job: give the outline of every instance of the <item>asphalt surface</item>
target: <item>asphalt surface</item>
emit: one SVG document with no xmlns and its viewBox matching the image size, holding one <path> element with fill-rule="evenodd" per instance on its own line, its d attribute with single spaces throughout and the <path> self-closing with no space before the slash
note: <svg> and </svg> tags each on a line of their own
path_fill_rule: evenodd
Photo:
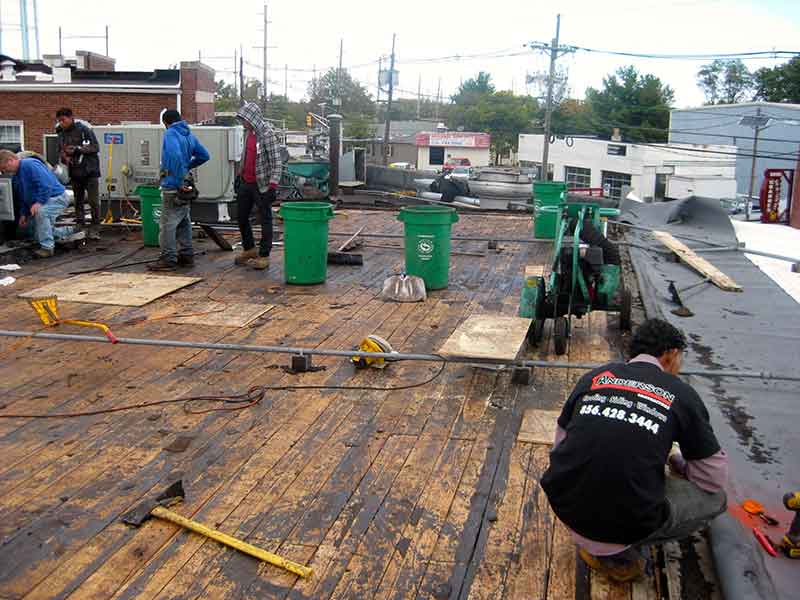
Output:
<svg viewBox="0 0 800 600">
<path fill-rule="evenodd" d="M 780 503 L 783 494 L 800 488 L 800 394 L 791 382 L 693 377 L 688 379 L 704 400 L 720 443 L 729 455 L 731 470 L 728 513 L 711 525 L 711 538 L 718 575 L 726 598 L 797 598 L 800 578 L 800 561 L 769 557 L 754 540 L 751 527 L 758 525 L 771 539 L 780 540 L 793 516 Z M 680 288 L 699 282 L 703 278 L 685 264 L 672 262 L 666 254 L 632 247 L 631 255 L 648 317 L 663 317 L 684 331 L 691 345 L 684 365 L 688 368 L 713 368 L 764 371 L 797 375 L 800 370 L 800 305 L 738 251 L 700 254 L 744 288 L 742 293 L 723 291 L 712 285 L 702 285 L 681 296 L 695 316 L 681 317 L 670 312 L 676 307 L 667 291 L 670 279 Z M 632 224 L 703 239 L 721 245 L 735 245 L 737 241 L 731 222 L 716 200 L 693 198 L 686 200 L 655 204 L 625 203 L 621 220 Z M 767 513 L 781 521 L 780 527 L 766 527 L 761 521 L 744 513 L 740 506 L 744 498 L 754 498 L 764 505 Z M 664 247 L 647 232 L 628 230 L 626 237 L 635 243 L 664 251 Z M 703 243 L 682 240 L 691 248 L 708 247 Z"/>
</svg>

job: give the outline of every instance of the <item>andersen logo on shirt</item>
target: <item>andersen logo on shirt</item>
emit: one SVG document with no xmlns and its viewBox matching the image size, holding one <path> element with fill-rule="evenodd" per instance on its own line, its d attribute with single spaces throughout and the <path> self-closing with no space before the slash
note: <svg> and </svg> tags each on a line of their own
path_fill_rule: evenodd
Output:
<svg viewBox="0 0 800 600">
<path fill-rule="evenodd" d="M 592 391 L 608 389 L 631 392 L 654 402 L 667 409 L 670 409 L 672 403 L 675 399 L 675 395 L 660 387 L 631 379 L 626 379 L 618 377 L 611 371 L 604 371 L 593 378 L 591 389 Z"/>
</svg>

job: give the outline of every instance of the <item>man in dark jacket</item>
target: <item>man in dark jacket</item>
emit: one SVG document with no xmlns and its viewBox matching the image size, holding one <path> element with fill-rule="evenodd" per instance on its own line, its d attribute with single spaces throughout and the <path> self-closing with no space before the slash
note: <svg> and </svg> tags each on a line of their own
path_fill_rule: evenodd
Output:
<svg viewBox="0 0 800 600">
<path fill-rule="evenodd" d="M 727 459 L 711 427 L 708 411 L 696 391 L 678 378 L 686 342 L 682 332 L 664 320 L 651 319 L 641 325 L 632 339 L 629 362 L 611 363 L 589 372 L 580 379 L 561 412 L 549 466 L 540 482 L 556 515 L 568 527 L 585 563 L 618 582 L 630 581 L 642 575 L 645 563 L 638 548 L 686 537 L 726 510 Z M 676 477 L 664 477 L 667 462 Z M 677 441 L 681 451 L 672 451 Z"/>
<path fill-rule="evenodd" d="M 235 259 L 236 265 L 248 265 L 257 269 L 266 269 L 269 263 L 273 235 L 272 204 L 276 198 L 282 171 L 282 160 L 276 135 L 271 125 L 265 120 L 259 107 L 254 103 L 245 103 L 237 113 L 237 117 L 246 129 L 245 147 L 237 180 L 238 223 L 242 237 L 243 250 Z M 261 241 L 257 250 L 249 218 L 254 206 L 257 208 L 261 227 Z"/>
<path fill-rule="evenodd" d="M 160 240 L 161 256 L 157 262 L 149 265 L 148 269 L 154 271 L 166 271 L 173 270 L 178 266 L 193 266 L 192 229 L 190 213 L 190 201 L 182 196 L 189 193 L 187 177 L 191 170 L 207 162 L 210 157 L 209 153 L 191 132 L 187 123 L 183 121 L 179 112 L 173 109 L 164 111 L 161 121 L 167 129 L 163 138 L 161 154 L 161 188 L 162 202 L 160 222 Z"/>
<path fill-rule="evenodd" d="M 75 205 L 76 225 L 82 230 L 85 226 L 84 200 L 87 195 L 90 206 L 92 225 L 89 232 L 91 238 L 99 239 L 100 211 L 98 181 L 100 175 L 99 162 L 99 146 L 95 135 L 88 123 L 75 119 L 71 108 L 61 108 L 56 112 L 59 159 L 67 167 L 74 195 Z"/>
</svg>

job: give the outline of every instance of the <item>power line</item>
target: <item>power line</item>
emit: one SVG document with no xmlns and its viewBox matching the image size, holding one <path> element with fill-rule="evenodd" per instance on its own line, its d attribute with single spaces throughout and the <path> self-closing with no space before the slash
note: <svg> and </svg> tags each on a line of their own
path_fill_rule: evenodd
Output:
<svg viewBox="0 0 800 600">
<path fill-rule="evenodd" d="M 671 53 L 646 53 L 606 50 L 582 47 L 580 46 L 571 46 L 574 50 L 592 53 L 603 54 L 636 58 L 673 60 L 698 60 L 731 59 L 737 58 L 746 59 L 762 58 L 766 59 L 791 58 L 800 54 L 800 50 L 791 51 L 789 50 L 780 50 L 758 51 L 727 53 L 691 53 L 687 54 Z"/>
</svg>

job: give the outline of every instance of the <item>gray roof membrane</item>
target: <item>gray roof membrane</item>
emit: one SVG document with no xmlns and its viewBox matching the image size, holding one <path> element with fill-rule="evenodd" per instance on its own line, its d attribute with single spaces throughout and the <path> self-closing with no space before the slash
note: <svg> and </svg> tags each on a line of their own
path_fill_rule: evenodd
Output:
<svg viewBox="0 0 800 600">
<path fill-rule="evenodd" d="M 699 392 L 709 410 L 713 427 L 730 460 L 729 512 L 711 525 L 712 546 L 720 582 L 726 598 L 796 598 L 800 564 L 781 556 L 772 559 L 755 541 L 751 529 L 757 525 L 771 538 L 778 541 L 786 531 L 793 515 L 782 506 L 782 494 L 800 488 L 800 394 L 792 382 L 752 379 L 689 377 L 688 381 Z M 671 279 L 679 289 L 700 281 L 703 277 L 685 264 L 671 261 L 664 248 L 648 231 L 626 230 L 626 239 L 663 252 L 631 248 L 631 255 L 648 317 L 662 317 L 684 331 L 690 346 L 684 365 L 688 368 L 736 369 L 798 375 L 800 371 L 800 305 L 739 251 L 700 254 L 744 288 L 742 293 L 724 291 L 712 285 L 700 286 L 681 296 L 695 316 L 679 317 L 670 312 L 676 307 L 667 289 Z M 719 245 L 734 245 L 738 242 L 729 218 L 716 199 L 694 198 L 655 204 L 625 202 L 620 220 L 631 224 L 706 240 Z M 737 506 L 746 498 L 754 498 L 764 505 L 767 513 L 781 521 L 780 527 L 768 527 L 756 518 L 747 517 Z M 692 248 L 708 247 L 701 242 L 681 240 Z"/>
</svg>

